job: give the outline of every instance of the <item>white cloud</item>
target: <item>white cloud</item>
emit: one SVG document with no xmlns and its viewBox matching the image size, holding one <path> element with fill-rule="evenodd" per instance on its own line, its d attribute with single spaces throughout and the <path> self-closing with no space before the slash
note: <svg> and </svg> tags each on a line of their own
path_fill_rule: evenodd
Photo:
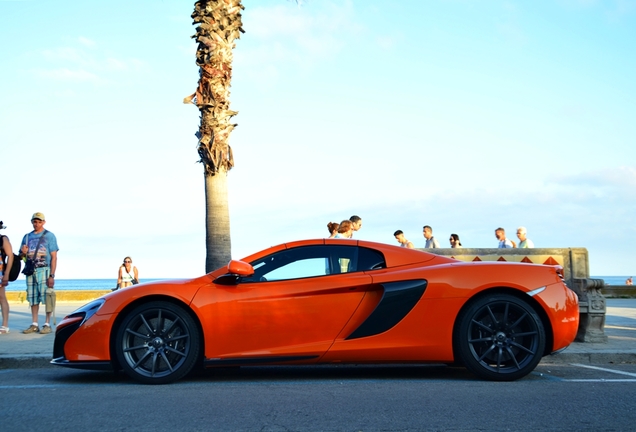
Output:
<svg viewBox="0 0 636 432">
<path fill-rule="evenodd" d="M 78 37 L 77 42 L 82 46 L 68 46 L 49 48 L 40 52 L 43 60 L 39 63 L 42 67 L 35 71 L 36 75 L 43 78 L 58 80 L 75 80 L 86 82 L 105 84 L 113 79 L 112 73 L 131 72 L 142 70 L 146 64 L 140 59 L 132 58 L 124 59 L 111 55 L 98 47 L 96 42 L 84 37 Z"/>
<path fill-rule="evenodd" d="M 245 10 L 243 17 L 243 26 L 250 38 L 250 42 L 242 41 L 236 51 L 236 64 L 245 69 L 259 68 L 250 75 L 256 78 L 262 68 L 270 67 L 270 74 L 277 75 L 271 72 L 271 68 L 277 68 L 277 64 L 288 62 L 300 68 L 309 68 L 318 63 L 334 57 L 340 52 L 343 46 L 344 35 L 359 32 L 360 26 L 356 24 L 351 3 L 346 2 L 338 5 L 332 3 L 310 4 L 301 8 L 283 4 L 272 7 L 254 7 Z"/>
<path fill-rule="evenodd" d="M 557 184 L 569 190 L 575 190 L 580 192 L 582 197 L 593 198 L 601 197 L 607 199 L 636 198 L 636 168 L 623 166 L 615 168 L 606 168 L 601 170 L 585 173 L 579 173 L 575 175 L 554 177 L 554 179 Z"/>
<path fill-rule="evenodd" d="M 106 68 L 109 70 L 121 71 L 130 69 L 127 63 L 121 60 L 114 58 L 108 58 L 105 60 Z"/>
<path fill-rule="evenodd" d="M 79 43 L 83 45 L 84 46 L 91 48 L 96 46 L 96 42 L 88 38 L 81 36 L 78 39 Z"/>
<path fill-rule="evenodd" d="M 619 21 L 624 17 L 632 14 L 636 12 L 636 0 L 613 0 L 609 1 L 591 0 L 559 0 L 558 3 L 562 5 L 565 9 L 574 10 L 580 10 L 601 9 L 610 22 L 615 22 Z"/>
<path fill-rule="evenodd" d="M 516 43 L 523 43 L 527 41 L 527 37 L 521 27 L 517 23 L 509 22 L 505 22 L 507 23 L 502 23 L 497 26 L 500 33 L 509 41 Z"/>
<path fill-rule="evenodd" d="M 96 84 L 105 82 L 97 75 L 83 69 L 73 70 L 63 68 L 58 69 L 35 70 L 36 75 L 45 78 L 66 81 L 76 81 L 96 83 Z"/>
<path fill-rule="evenodd" d="M 600 3 L 599 2 L 598 0 L 559 0 L 559 3 L 569 8 L 587 8 L 595 6 Z"/>
<path fill-rule="evenodd" d="M 82 50 L 76 48 L 70 47 L 56 47 L 58 48 L 46 49 L 42 51 L 42 55 L 44 59 L 52 62 L 66 62 L 83 64 L 87 64 L 87 60 L 86 53 Z"/>
<path fill-rule="evenodd" d="M 404 41 L 404 34 L 394 34 L 392 35 L 383 35 L 376 37 L 376 42 L 379 47 L 386 50 L 390 50 Z"/>
</svg>

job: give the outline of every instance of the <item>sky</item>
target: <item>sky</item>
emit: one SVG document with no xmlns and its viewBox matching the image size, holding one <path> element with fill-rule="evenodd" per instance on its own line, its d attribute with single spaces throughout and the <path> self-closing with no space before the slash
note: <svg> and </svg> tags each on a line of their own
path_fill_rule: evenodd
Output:
<svg viewBox="0 0 636 432">
<path fill-rule="evenodd" d="M 264 248 L 289 241 L 328 236 L 327 223 L 360 215 L 364 225 L 354 238 L 396 244 L 392 233 L 400 228 L 416 247 L 423 247 L 422 225 L 430 225 L 442 246 L 447 246 L 450 232 L 458 234 L 464 247 L 497 247 L 494 229 L 502 226 L 514 241 L 517 226 L 525 226 L 536 247 L 585 247 L 589 250 L 590 275 L 636 275 L 633 244 L 636 238 L 636 0 L 558 0 L 516 1 L 430 0 L 424 1 L 354 0 L 243 0 L 243 36 L 236 42 L 231 97 L 237 127 L 229 138 L 236 162 L 228 177 L 233 259 L 239 259 Z M 181 102 L 196 89 L 198 78 L 191 15 L 195 1 L 171 0 L 54 0 L 0 0 L 0 157 L 3 181 L 0 216 L 14 247 L 31 228 L 31 214 L 42 211 L 59 244 L 57 278 L 115 278 L 122 258 L 131 255 L 142 279 L 192 277 L 205 273 L 205 207 L 203 169 L 197 154 L 198 108 Z"/>
</svg>

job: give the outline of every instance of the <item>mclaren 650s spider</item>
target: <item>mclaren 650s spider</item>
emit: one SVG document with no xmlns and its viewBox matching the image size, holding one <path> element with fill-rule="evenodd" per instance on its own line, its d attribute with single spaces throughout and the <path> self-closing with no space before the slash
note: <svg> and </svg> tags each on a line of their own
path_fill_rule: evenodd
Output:
<svg viewBox="0 0 636 432">
<path fill-rule="evenodd" d="M 509 381 L 527 376 L 544 356 L 567 347 L 576 337 L 579 319 L 578 298 L 564 283 L 560 266 L 502 262 L 465 262 L 423 251 L 358 240 L 342 239 L 317 239 L 280 244 L 231 263 L 224 267 L 197 278 L 143 283 L 104 295 L 69 314 L 57 325 L 52 364 L 74 368 L 122 370 L 136 381 L 151 384 L 171 383 L 198 368 L 223 366 L 400 363 L 442 363 L 463 366 L 481 379 Z"/>
</svg>

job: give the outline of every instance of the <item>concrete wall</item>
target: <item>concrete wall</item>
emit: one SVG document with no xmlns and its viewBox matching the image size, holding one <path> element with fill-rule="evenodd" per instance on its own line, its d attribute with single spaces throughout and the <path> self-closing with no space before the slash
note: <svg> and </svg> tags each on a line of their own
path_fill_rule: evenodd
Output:
<svg viewBox="0 0 636 432">
<path fill-rule="evenodd" d="M 585 279 L 589 278 L 589 265 L 588 252 L 586 248 L 573 247 L 575 248 L 541 248 L 523 249 L 515 248 L 509 249 L 487 248 L 461 248 L 455 249 L 449 248 L 421 249 L 422 250 L 444 256 L 450 256 L 462 261 L 493 261 L 526 262 L 538 264 L 560 264 L 564 269 L 564 278 L 566 282 L 571 288 L 573 285 L 573 279 Z"/>
<path fill-rule="evenodd" d="M 623 285 L 605 285 L 602 289 L 603 295 L 607 298 L 636 298 L 636 286 L 632 285 L 631 286 Z"/>
<path fill-rule="evenodd" d="M 56 301 L 88 302 L 103 295 L 111 292 L 111 290 L 56 290 Z M 6 296 L 8 301 L 14 303 L 23 303 L 27 304 L 26 297 L 26 288 L 22 291 L 6 291 Z"/>
</svg>

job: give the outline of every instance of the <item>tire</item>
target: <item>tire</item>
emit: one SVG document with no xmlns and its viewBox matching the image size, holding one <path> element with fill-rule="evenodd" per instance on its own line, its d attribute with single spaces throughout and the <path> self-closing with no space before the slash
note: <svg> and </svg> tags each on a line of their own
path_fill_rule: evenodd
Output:
<svg viewBox="0 0 636 432">
<path fill-rule="evenodd" d="M 497 381 L 512 381 L 523 377 L 532 372 L 543 356 L 546 340 L 544 327 L 541 320 L 533 308 L 523 300 L 509 294 L 498 294 L 483 297 L 475 301 L 459 316 L 457 330 L 455 337 L 456 350 L 465 367 L 480 378 Z"/>
<path fill-rule="evenodd" d="M 198 359 L 200 347 L 200 336 L 199 331 L 192 317 L 182 308 L 170 302 L 154 301 L 137 307 L 127 314 L 117 332 L 115 348 L 118 361 L 125 373 L 136 381 L 147 384 L 164 384 L 173 382 L 183 377 L 190 372 Z"/>
</svg>

